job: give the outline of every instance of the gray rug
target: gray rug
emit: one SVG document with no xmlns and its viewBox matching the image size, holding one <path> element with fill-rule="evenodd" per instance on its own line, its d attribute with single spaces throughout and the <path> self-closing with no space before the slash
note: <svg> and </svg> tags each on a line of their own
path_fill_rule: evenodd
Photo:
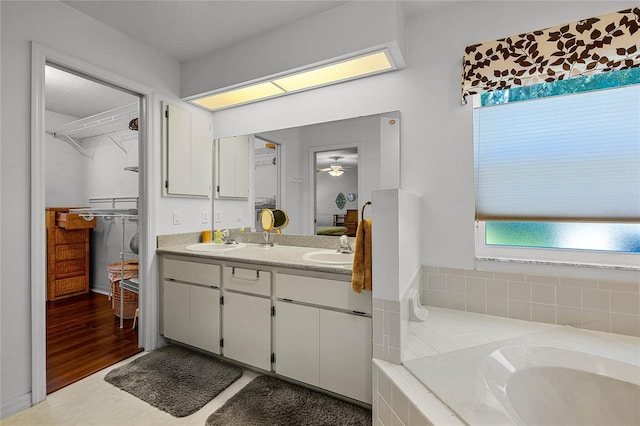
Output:
<svg viewBox="0 0 640 426">
<path fill-rule="evenodd" d="M 209 416 L 206 422 L 206 426 L 248 425 L 267 425 L 271 426 L 290 425 L 318 426 L 339 425 L 362 425 L 370 426 L 372 422 L 371 410 L 350 403 L 303 387 L 286 382 L 270 376 L 259 376 L 231 398 L 219 409 Z"/>
<path fill-rule="evenodd" d="M 197 411 L 236 380 L 242 376 L 242 369 L 219 361 L 207 355 L 175 345 L 167 345 L 110 372 L 105 376 L 105 381 L 176 417 L 185 417 Z"/>
</svg>

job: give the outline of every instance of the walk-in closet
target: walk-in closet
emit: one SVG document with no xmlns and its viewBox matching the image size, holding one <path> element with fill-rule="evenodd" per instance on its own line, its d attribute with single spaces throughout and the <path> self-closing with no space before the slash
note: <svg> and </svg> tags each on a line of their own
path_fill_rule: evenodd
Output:
<svg viewBox="0 0 640 426">
<path fill-rule="evenodd" d="M 52 392 L 141 351 L 138 347 L 139 293 L 142 283 L 138 280 L 139 174 L 138 152 L 139 96 L 48 64 L 45 75 L 45 182 L 47 274 L 47 394 Z"/>
</svg>

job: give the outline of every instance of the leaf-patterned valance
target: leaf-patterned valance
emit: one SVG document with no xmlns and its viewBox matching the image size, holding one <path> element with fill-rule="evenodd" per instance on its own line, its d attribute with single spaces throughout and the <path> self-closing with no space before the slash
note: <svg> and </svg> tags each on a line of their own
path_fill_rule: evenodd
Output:
<svg viewBox="0 0 640 426">
<path fill-rule="evenodd" d="M 467 46 L 463 57 L 462 98 L 464 103 L 467 95 L 571 78 L 586 75 L 631 68 L 640 66 L 640 9 L 636 7 L 559 26 Z"/>
</svg>

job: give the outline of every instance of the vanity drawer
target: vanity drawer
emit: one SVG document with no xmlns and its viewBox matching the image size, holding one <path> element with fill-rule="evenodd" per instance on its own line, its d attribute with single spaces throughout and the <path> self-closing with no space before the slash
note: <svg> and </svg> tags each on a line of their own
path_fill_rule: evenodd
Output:
<svg viewBox="0 0 640 426">
<path fill-rule="evenodd" d="M 163 274 L 165 279 L 172 279 L 177 281 L 193 283 L 216 287 L 220 287 L 220 266 L 212 264 L 187 261 L 165 258 L 163 261 Z"/>
<path fill-rule="evenodd" d="M 271 273 L 267 271 L 234 267 L 225 267 L 223 269 L 223 278 L 224 288 L 228 290 L 233 290 L 260 295 L 265 296 L 271 296 Z"/>
<path fill-rule="evenodd" d="M 346 310 L 372 314 L 372 305 L 371 292 L 365 291 L 359 294 L 354 292 L 349 281 L 343 281 L 286 274 L 278 273 L 275 280 L 275 294 L 278 299 L 283 299 Z"/>
</svg>

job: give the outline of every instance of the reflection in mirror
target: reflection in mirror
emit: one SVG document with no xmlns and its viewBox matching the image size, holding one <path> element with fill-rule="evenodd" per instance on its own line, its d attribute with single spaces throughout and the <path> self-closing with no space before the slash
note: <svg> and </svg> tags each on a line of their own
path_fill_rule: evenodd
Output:
<svg viewBox="0 0 640 426">
<path fill-rule="evenodd" d="M 264 209 L 274 209 L 280 206 L 280 145 L 262 137 L 254 137 L 254 173 L 253 178 L 254 184 L 254 188 L 256 228 L 260 229 L 260 212 Z"/>
<path fill-rule="evenodd" d="M 277 233 L 281 233 L 282 230 L 288 225 L 289 221 L 288 214 L 282 209 L 274 209 L 273 211 L 274 223 L 273 228 Z"/>
<path fill-rule="evenodd" d="M 358 208 L 355 196 L 358 191 L 358 147 L 336 150 L 315 152 L 315 234 L 339 236 L 343 235 L 354 236 L 357 227 L 358 213 Z M 352 197 L 347 198 L 346 194 L 352 194 Z"/>
<path fill-rule="evenodd" d="M 275 220 L 273 211 L 269 209 L 263 209 L 260 213 L 259 217 L 261 226 L 264 232 L 264 242 L 258 245 L 263 248 L 273 247 L 273 243 L 269 241 L 270 237 L 270 231 L 274 228 Z"/>
</svg>

